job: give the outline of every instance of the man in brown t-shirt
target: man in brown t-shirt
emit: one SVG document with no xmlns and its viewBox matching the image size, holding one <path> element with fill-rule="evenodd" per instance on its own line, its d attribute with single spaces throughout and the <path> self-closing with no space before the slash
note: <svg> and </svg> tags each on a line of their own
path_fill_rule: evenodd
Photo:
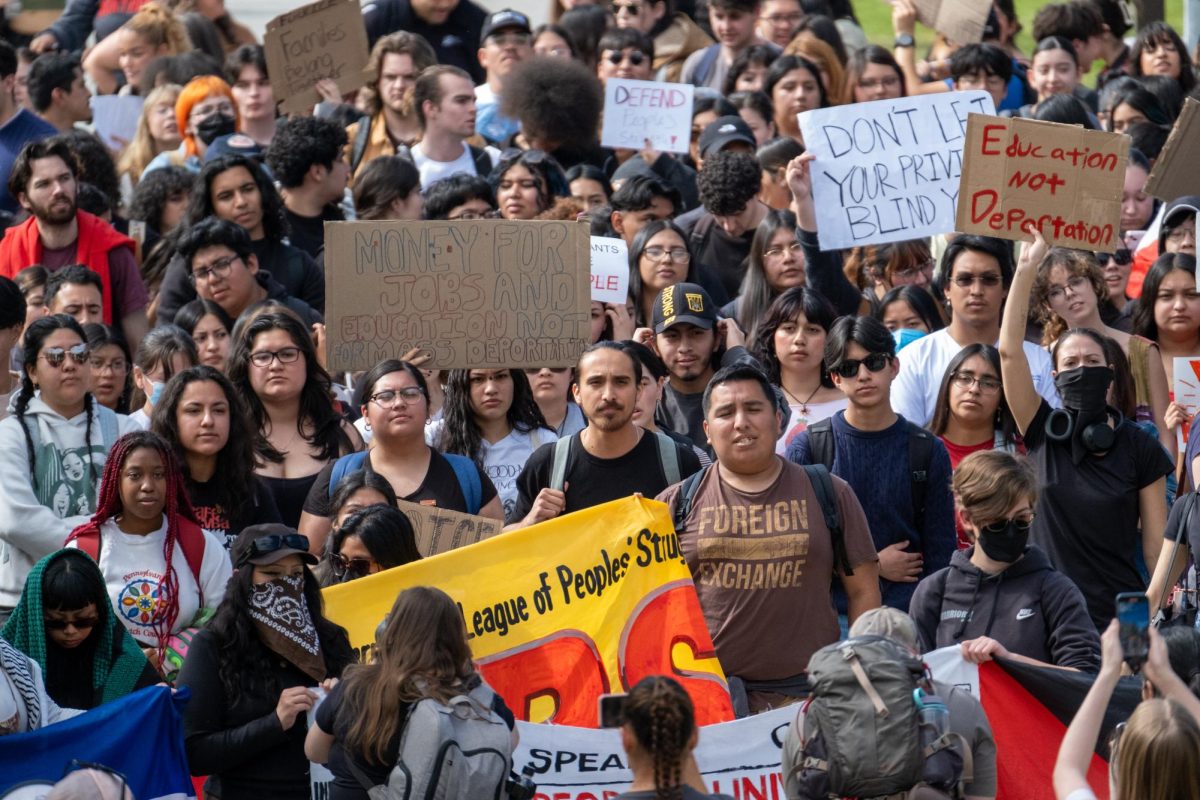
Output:
<svg viewBox="0 0 1200 800">
<path fill-rule="evenodd" d="M 771 681 L 797 676 L 805 670 L 812 652 L 839 639 L 839 625 L 829 589 L 832 578 L 840 580 L 849 598 L 849 620 L 880 604 L 877 555 L 862 508 L 850 487 L 836 476 L 832 479 L 852 575 L 846 575 L 836 568 L 832 544 L 819 501 L 803 468 L 778 457 L 774 450 L 782 421 L 768 379 L 753 366 L 737 365 L 720 370 L 712 379 L 704 395 L 705 428 L 717 462 L 703 474 L 688 513 L 677 532 L 682 551 L 691 570 L 705 618 L 724 672 L 748 681 Z M 680 488 L 677 484 L 658 496 L 674 510 Z M 751 709 L 759 705 L 751 695 Z"/>
</svg>

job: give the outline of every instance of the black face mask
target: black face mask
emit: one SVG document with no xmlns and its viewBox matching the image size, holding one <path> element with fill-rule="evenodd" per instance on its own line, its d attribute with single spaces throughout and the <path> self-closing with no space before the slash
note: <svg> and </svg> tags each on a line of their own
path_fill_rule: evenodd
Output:
<svg viewBox="0 0 1200 800">
<path fill-rule="evenodd" d="M 205 118 L 196 124 L 196 136 L 208 147 L 219 137 L 236 133 L 236 121 L 233 116 L 222 113 L 216 113 Z"/>
<path fill-rule="evenodd" d="M 1108 425 L 1109 413 L 1116 415 L 1119 425 L 1121 418 L 1119 413 L 1107 406 L 1107 393 L 1114 377 L 1113 368 L 1090 366 L 1061 371 L 1054 377 L 1064 408 L 1053 411 L 1047 418 L 1045 426 L 1046 436 L 1050 441 L 1070 443 L 1073 463 L 1079 465 L 1089 454 L 1105 452 L 1115 444 L 1115 428 Z"/>
<path fill-rule="evenodd" d="M 1113 369 L 1107 366 L 1084 366 L 1059 372 L 1055 377 L 1055 384 L 1065 408 L 1070 411 L 1078 412 L 1081 417 L 1090 419 L 1105 415 L 1107 393 L 1114 377 Z"/>
<path fill-rule="evenodd" d="M 1030 529 L 1021 530 L 1013 519 L 1008 521 L 1002 533 L 996 533 L 981 529 L 977 536 L 977 544 L 988 557 L 995 561 L 1005 563 L 1013 563 L 1023 556 L 1030 534 Z"/>
</svg>

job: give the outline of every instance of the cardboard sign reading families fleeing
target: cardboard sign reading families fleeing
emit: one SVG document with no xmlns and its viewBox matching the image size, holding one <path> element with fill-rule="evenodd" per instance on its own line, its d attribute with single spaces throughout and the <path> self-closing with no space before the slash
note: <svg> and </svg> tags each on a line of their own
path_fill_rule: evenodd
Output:
<svg viewBox="0 0 1200 800">
<path fill-rule="evenodd" d="M 1025 119 L 1005 119 L 972 114 L 969 120 L 957 214 L 958 230 L 1013 240 L 1032 240 L 1023 228 L 1032 221 L 1050 245 L 1109 253 L 1121 246 L 1120 233 L 1121 199 L 1130 140 L 1128 136 L 1089 130 L 1076 126 Z"/>
<path fill-rule="evenodd" d="M 967 91 L 867 102 L 809 111 L 797 116 L 807 149 L 817 157 L 810 165 L 821 250 L 826 250 L 912 239 L 953 231 L 967 119 L 971 112 L 994 113 L 994 102 L 985 91 Z"/>
<path fill-rule="evenodd" d="M 1200 102 L 1188 97 L 1185 101 L 1183 110 L 1174 125 L 1159 157 L 1155 162 L 1145 187 L 1146 192 L 1168 203 L 1182 196 L 1200 194 Z"/>
<path fill-rule="evenodd" d="M 417 548 L 424 558 L 476 543 L 501 532 L 502 523 L 496 520 L 435 507 L 399 500 L 398 507 L 409 519 L 413 526 Z"/>
<path fill-rule="evenodd" d="M 688 151 L 690 141 L 694 87 L 689 84 L 668 83 L 610 78 L 605 85 L 605 99 L 601 143 L 607 147 L 643 150 L 646 138 L 650 140 L 652 148 L 658 151 L 684 153 Z"/>
<path fill-rule="evenodd" d="M 431 365 L 439 369 L 573 366 L 590 338 L 589 233 L 586 221 L 546 221 L 467 220 L 415 222 L 386 221 L 325 223 L 326 316 L 330 370 L 366 370 L 385 358 L 400 358 L 413 347 L 430 354 Z"/>
<path fill-rule="evenodd" d="M 627 244 L 620 238 L 592 236 L 590 240 L 591 254 L 591 300 L 595 302 L 622 304 L 627 303 L 630 272 Z"/>
<path fill-rule="evenodd" d="M 962 45 L 981 42 L 989 12 L 992 6 L 991 0 L 915 0 L 918 20 L 924 25 L 936 31 L 955 44 Z"/>
<path fill-rule="evenodd" d="M 369 54 L 368 41 L 359 2 L 355 0 L 320 0 L 273 19 L 268 23 L 264 39 L 264 48 L 274 96 L 284 114 L 308 111 L 321 99 L 314 87 L 320 79 L 333 79 L 341 93 L 347 94 L 363 86 L 365 82 L 364 70 Z"/>
</svg>

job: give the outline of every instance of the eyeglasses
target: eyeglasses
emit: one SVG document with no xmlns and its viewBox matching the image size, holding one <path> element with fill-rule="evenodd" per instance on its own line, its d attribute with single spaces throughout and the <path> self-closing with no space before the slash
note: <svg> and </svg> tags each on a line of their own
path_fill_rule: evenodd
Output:
<svg viewBox="0 0 1200 800">
<path fill-rule="evenodd" d="M 688 263 L 690 260 L 690 254 L 684 247 L 679 247 L 667 248 L 655 245 L 647 247 L 642 251 L 644 255 L 654 261 L 669 261 L 681 263 Z"/>
<path fill-rule="evenodd" d="M 1065 296 L 1066 291 L 1069 289 L 1073 295 L 1079 295 L 1089 283 L 1088 277 L 1079 275 L 1069 278 L 1065 286 L 1051 286 L 1047 291 L 1047 296 L 1048 300 L 1055 301 Z"/>
<path fill-rule="evenodd" d="M 1196 239 L 1196 230 L 1194 220 L 1191 224 L 1183 223 L 1180 226 L 1172 228 L 1167 231 L 1166 238 L 1169 241 L 1180 241 L 1190 237 L 1194 242 Z"/>
<path fill-rule="evenodd" d="M 623 61 L 627 60 L 634 66 L 640 66 L 646 59 L 645 54 L 640 51 L 635 50 L 628 53 L 621 51 L 611 51 L 604 58 L 611 64 L 615 66 L 620 65 Z"/>
<path fill-rule="evenodd" d="M 193 271 L 189 278 L 189 282 L 194 286 L 201 282 L 207 283 L 214 277 L 223 278 L 227 277 L 230 272 L 232 264 L 241 258 L 237 255 L 232 255 L 218 259 L 211 263 L 207 268 L 203 268 Z"/>
<path fill-rule="evenodd" d="M 108 361 L 98 358 L 92 358 L 90 362 L 92 369 L 98 373 L 102 373 L 109 370 L 113 373 L 122 373 L 127 371 L 128 365 L 124 358 L 115 358 Z"/>
<path fill-rule="evenodd" d="M 1001 276 L 996 273 L 987 273 L 980 275 L 963 274 L 957 275 L 953 278 L 953 283 L 960 288 L 969 288 L 975 284 L 978 283 L 985 287 L 994 287 L 1000 285 L 1001 281 Z"/>
<path fill-rule="evenodd" d="M 764 251 L 764 257 L 769 258 L 778 258 L 783 256 L 785 252 L 797 257 L 802 256 L 803 249 L 799 242 L 794 242 L 784 246 L 778 246 L 772 247 Z"/>
<path fill-rule="evenodd" d="M 642 8 L 642 3 L 611 3 L 610 10 L 614 17 L 620 16 L 623 12 L 633 16 L 639 15 Z"/>
<path fill-rule="evenodd" d="M 766 16 L 759 16 L 760 20 L 770 25 L 777 25 L 785 23 L 792 26 L 796 26 L 803 20 L 804 16 L 803 11 L 789 14 L 778 14 Z"/>
<path fill-rule="evenodd" d="M 331 565 L 335 576 L 341 579 L 362 577 L 371 573 L 371 569 L 377 562 L 370 558 L 349 558 L 339 553 L 332 556 Z"/>
<path fill-rule="evenodd" d="M 931 260 L 919 265 L 912 265 L 896 269 L 892 271 L 892 275 L 893 281 L 913 281 L 920 275 L 931 276 L 934 268 L 934 262 Z"/>
<path fill-rule="evenodd" d="M 44 626 L 49 630 L 65 630 L 69 625 L 81 630 L 91 629 L 99 623 L 99 618 L 95 617 L 72 620 L 71 621 L 56 619 L 44 619 Z"/>
<path fill-rule="evenodd" d="M 882 88 L 890 89 L 898 87 L 900 83 L 899 77 L 894 75 L 876 79 L 860 79 L 857 86 L 862 89 L 871 90 Z"/>
<path fill-rule="evenodd" d="M 251 543 L 248 553 L 243 557 L 242 562 L 286 548 L 298 550 L 305 552 L 309 550 L 309 540 L 307 536 L 297 533 L 293 534 L 272 534 L 254 539 Z"/>
<path fill-rule="evenodd" d="M 501 47 L 512 46 L 526 46 L 530 44 L 531 38 L 530 34 L 515 32 L 508 33 L 494 34 L 488 37 L 486 41 Z"/>
<path fill-rule="evenodd" d="M 57 369 L 63 365 L 68 354 L 76 365 L 81 365 L 89 361 L 89 350 L 88 345 L 82 343 L 67 349 L 60 347 L 47 347 L 42 350 L 39 357 L 44 359 L 48 365 Z"/>
<path fill-rule="evenodd" d="M 371 395 L 367 400 L 383 408 L 390 408 L 402 403 L 407 404 L 414 403 L 425 397 L 424 392 L 418 387 L 406 387 L 399 390 L 384 390 Z"/>
<path fill-rule="evenodd" d="M 302 353 L 301 349 L 295 346 L 282 348 L 277 351 L 258 351 L 250 354 L 249 359 L 254 366 L 262 368 L 268 368 L 276 358 L 282 364 L 289 364 L 298 361 Z"/>
<path fill-rule="evenodd" d="M 968 372 L 954 372 L 951 377 L 952 383 L 959 388 L 964 389 L 969 389 L 977 384 L 981 392 L 988 393 L 993 393 L 1001 389 L 1002 383 L 999 379 L 988 376 L 977 376 Z"/>
<path fill-rule="evenodd" d="M 1126 266 L 1133 262 L 1131 250 L 1121 248 L 1112 253 L 1098 253 L 1097 258 L 1098 262 L 1101 267 L 1107 266 L 1110 261 L 1118 266 Z"/>
<path fill-rule="evenodd" d="M 1029 512 L 1028 514 L 1010 519 L 1003 519 L 981 526 L 981 530 L 985 533 L 993 535 L 1003 535 L 1011 522 L 1019 532 L 1026 532 L 1031 529 L 1035 516 L 1034 512 Z"/>
<path fill-rule="evenodd" d="M 857 377 L 861 366 L 865 366 L 870 373 L 878 373 L 890 364 L 892 356 L 881 353 L 871 353 L 863 359 L 847 359 L 843 361 L 836 367 L 832 371 L 846 379 L 851 379 Z"/>
</svg>

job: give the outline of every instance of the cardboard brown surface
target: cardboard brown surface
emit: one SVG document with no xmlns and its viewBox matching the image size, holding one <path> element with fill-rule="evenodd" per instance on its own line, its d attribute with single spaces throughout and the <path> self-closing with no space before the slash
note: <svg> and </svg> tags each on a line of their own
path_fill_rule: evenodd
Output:
<svg viewBox="0 0 1200 800">
<path fill-rule="evenodd" d="M 264 49 L 274 95 L 283 113 L 306 112 L 321 99 L 313 86 L 319 79 L 332 78 L 344 95 L 364 86 L 365 80 L 364 72 L 369 54 L 368 40 L 359 2 L 355 0 L 319 0 L 275 18 L 268 23 L 264 39 Z"/>
<path fill-rule="evenodd" d="M 1152 169 L 1145 188 L 1146 192 L 1166 202 L 1174 200 L 1182 196 L 1200 194 L 1200 102 L 1188 98 L 1170 133 L 1169 137 Z"/>
<path fill-rule="evenodd" d="M 573 221 L 462 220 L 415 222 L 326 222 L 325 227 L 326 319 L 330 371 L 366 370 L 386 358 L 399 358 L 414 347 L 431 354 L 429 366 L 437 369 L 572 366 L 590 339 L 590 248 L 588 223 Z"/>
<path fill-rule="evenodd" d="M 476 543 L 500 533 L 503 524 L 496 520 L 431 506 L 427 506 L 400 500 L 397 507 L 411 520 L 418 550 L 424 558 Z"/>
<path fill-rule="evenodd" d="M 1088 130 L 1081 127 L 1026 119 L 1009 119 L 970 114 L 957 209 L 957 230 L 1015 240 L 1031 240 L 1021 227 L 1033 220 L 1049 244 L 1108 253 L 1122 246 L 1119 232 L 1122 194 L 1129 147 L 1129 136 Z"/>
<path fill-rule="evenodd" d="M 924 25 L 936 31 L 952 42 L 959 45 L 981 42 L 988 14 L 992 5 L 991 0 L 915 0 L 918 20 Z"/>
</svg>

